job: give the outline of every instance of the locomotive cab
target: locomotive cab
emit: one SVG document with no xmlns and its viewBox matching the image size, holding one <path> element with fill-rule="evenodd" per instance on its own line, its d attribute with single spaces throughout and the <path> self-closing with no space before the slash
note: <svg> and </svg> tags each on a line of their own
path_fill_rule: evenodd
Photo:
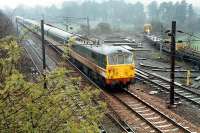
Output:
<svg viewBox="0 0 200 133">
<path fill-rule="evenodd" d="M 118 50 L 118 51 L 109 55 L 108 54 L 108 58 L 107 71 L 107 78 L 106 83 L 109 84 L 120 84 L 118 83 L 126 84 L 130 83 L 133 78 L 134 78 L 135 74 L 134 70 L 135 68 L 134 64 L 133 55 L 131 52 L 127 51 L 126 52 L 124 51 Z"/>
<path fill-rule="evenodd" d="M 89 45 L 75 44 L 70 46 L 69 53 L 71 57 L 75 59 L 75 63 L 77 59 L 77 66 L 83 70 L 83 72 L 90 76 L 93 80 L 103 85 L 111 87 L 117 87 L 115 86 L 122 87 L 127 87 L 135 77 L 135 66 L 133 60 L 133 56 L 132 52 L 129 51 L 120 46 L 116 46 L 98 45 L 100 46 Z"/>
<path fill-rule="evenodd" d="M 145 24 L 144 27 L 144 33 L 146 34 L 150 34 L 152 31 L 152 25 L 150 24 Z"/>
</svg>

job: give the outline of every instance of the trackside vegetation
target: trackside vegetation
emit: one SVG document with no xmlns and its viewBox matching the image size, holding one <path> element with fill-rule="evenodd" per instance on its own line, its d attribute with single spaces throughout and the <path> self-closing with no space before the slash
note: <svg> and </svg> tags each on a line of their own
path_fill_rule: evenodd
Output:
<svg viewBox="0 0 200 133">
<path fill-rule="evenodd" d="M 58 68 L 48 73 L 46 80 L 48 84 L 48 89 L 43 89 L 43 83 L 44 81 L 42 77 L 38 77 L 37 82 L 31 82 L 26 79 L 24 75 L 20 73 L 18 69 L 18 65 L 20 64 L 21 53 L 24 52 L 20 45 L 18 45 L 17 40 L 12 37 L 7 37 L 0 40 L 0 132 L 29 132 L 33 133 L 40 132 L 53 132 L 60 133 L 58 132 L 80 133 L 92 133 L 99 132 L 98 126 L 103 116 L 104 112 L 106 108 L 106 104 L 99 100 L 98 101 L 100 92 L 96 89 L 89 86 L 84 88 L 81 88 L 80 76 L 76 78 L 71 75 L 72 71 L 67 68 L 63 67 Z"/>
</svg>

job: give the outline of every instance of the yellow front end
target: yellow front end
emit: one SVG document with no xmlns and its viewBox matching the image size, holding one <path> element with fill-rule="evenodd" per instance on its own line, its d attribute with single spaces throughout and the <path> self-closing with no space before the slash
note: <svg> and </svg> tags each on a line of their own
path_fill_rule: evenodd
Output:
<svg viewBox="0 0 200 133">
<path fill-rule="evenodd" d="M 106 82 L 107 84 L 120 83 L 126 84 L 127 83 L 132 81 L 135 76 L 135 65 L 133 64 L 121 64 L 117 65 L 107 65 L 106 70 Z"/>
<path fill-rule="evenodd" d="M 144 27 L 144 32 L 148 34 L 152 32 L 152 25 L 150 24 L 145 24 Z"/>
<path fill-rule="evenodd" d="M 179 51 L 177 50 L 182 50 L 187 48 L 187 45 L 184 43 L 176 43 L 176 50 Z"/>
</svg>

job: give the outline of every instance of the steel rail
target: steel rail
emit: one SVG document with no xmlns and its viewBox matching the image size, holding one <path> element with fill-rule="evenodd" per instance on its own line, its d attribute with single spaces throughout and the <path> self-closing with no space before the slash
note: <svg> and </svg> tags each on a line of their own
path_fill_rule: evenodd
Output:
<svg viewBox="0 0 200 133">
<path fill-rule="evenodd" d="M 166 119 L 168 120 L 175 125 L 180 128 L 185 132 L 183 133 L 191 133 L 191 131 L 190 131 L 186 128 L 185 128 L 181 125 L 166 115 L 151 105 L 147 102 L 143 100 L 136 95 L 129 91 L 125 89 L 123 90 L 129 95 L 135 98 L 141 102 L 146 106 L 153 110 L 154 111 L 162 116 Z"/>
<path fill-rule="evenodd" d="M 30 58 L 33 63 L 34 67 L 36 68 L 38 73 L 41 75 L 42 75 L 42 73 L 36 64 L 36 63 L 33 58 L 29 52 L 26 47 L 22 47 L 26 50 L 25 51 Z"/>
<path fill-rule="evenodd" d="M 113 122 L 121 128 L 124 132 L 129 133 L 136 133 L 128 126 L 130 125 L 128 125 L 125 123 L 124 122 L 122 126 L 122 124 L 119 120 L 113 117 L 110 113 L 106 113 L 105 115 Z M 124 125 L 124 126 L 123 127 L 123 125 Z"/>
<path fill-rule="evenodd" d="M 149 72 L 144 71 L 137 69 L 136 71 L 136 75 L 140 78 L 144 79 L 144 80 L 149 82 L 154 85 L 159 87 L 160 88 L 164 89 L 164 90 L 168 92 L 171 90 L 165 85 L 169 85 L 170 81 L 159 76 L 151 73 Z M 188 101 L 199 107 L 200 107 L 200 94 L 195 92 L 191 90 L 189 90 L 189 88 L 182 86 L 175 82 L 175 95 L 176 95 L 182 98 L 187 100 Z M 160 80 L 161 82 L 159 83 L 157 82 L 152 78 L 156 78 L 156 80 Z M 189 97 L 186 95 L 183 94 L 187 94 L 188 92 L 189 96 Z M 162 83 L 167 83 L 164 85 L 160 83 Z M 151 76 L 151 78 L 148 77 Z M 177 92 L 176 90 L 177 88 Z M 198 100 L 195 100 L 196 99 Z"/>
</svg>

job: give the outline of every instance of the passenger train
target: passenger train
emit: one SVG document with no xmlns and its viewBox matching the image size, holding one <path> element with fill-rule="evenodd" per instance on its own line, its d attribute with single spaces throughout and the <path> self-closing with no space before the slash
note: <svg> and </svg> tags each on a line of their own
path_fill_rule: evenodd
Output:
<svg viewBox="0 0 200 133">
<path fill-rule="evenodd" d="M 113 46 L 101 44 L 102 45 L 92 44 L 93 43 L 85 44 L 79 42 L 81 41 L 77 41 L 77 36 L 75 43 L 72 45 L 67 45 L 67 43 L 71 37 L 75 36 L 72 34 L 51 26 L 45 25 L 44 24 L 45 36 L 53 39 L 57 41 L 61 44 L 63 44 L 64 45 L 55 46 L 62 51 L 63 51 L 66 46 L 69 48 L 69 56 L 71 61 L 80 69 L 92 79 L 96 82 L 104 87 L 116 88 L 126 88 L 134 81 L 135 77 L 135 66 L 134 62 L 133 53 L 120 46 Z M 27 27 L 32 27 L 36 29 L 40 29 L 40 24 L 35 21 L 30 20 L 21 18 L 22 17 L 16 17 L 17 21 Z"/>
</svg>

